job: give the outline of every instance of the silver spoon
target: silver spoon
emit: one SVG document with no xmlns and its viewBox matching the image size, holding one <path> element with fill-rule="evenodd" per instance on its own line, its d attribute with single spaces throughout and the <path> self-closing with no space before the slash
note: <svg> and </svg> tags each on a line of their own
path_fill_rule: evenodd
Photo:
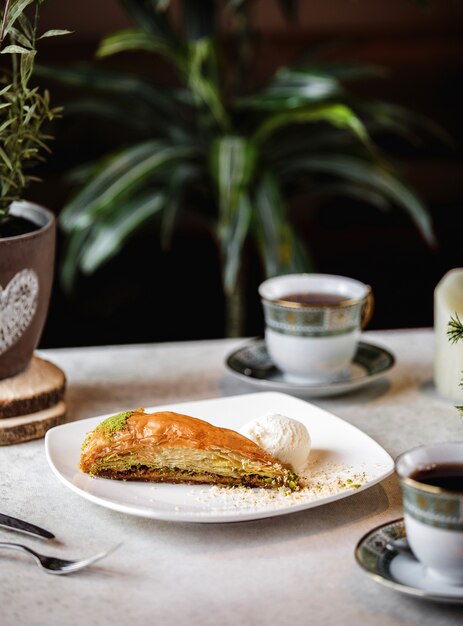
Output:
<svg viewBox="0 0 463 626">
<path fill-rule="evenodd" d="M 110 549 L 90 557 L 78 560 L 69 560 L 43 555 L 39 553 L 27 546 L 20 544 L 8 542 L 0 542 L 0 548 L 12 549 L 22 551 L 32 556 L 39 568 L 49 574 L 60 575 L 69 574 L 80 570 L 88 566 L 105 557 L 118 548 L 122 544 L 118 544 Z"/>
</svg>

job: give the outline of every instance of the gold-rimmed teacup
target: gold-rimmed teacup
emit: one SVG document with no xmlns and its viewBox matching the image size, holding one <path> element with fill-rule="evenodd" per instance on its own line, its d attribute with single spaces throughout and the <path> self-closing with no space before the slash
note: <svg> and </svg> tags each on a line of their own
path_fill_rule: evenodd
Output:
<svg viewBox="0 0 463 626">
<path fill-rule="evenodd" d="M 404 516 L 408 542 L 415 556 L 425 567 L 428 574 L 434 578 L 450 584 L 463 585 L 463 490 L 446 489 L 416 477 L 421 475 L 425 476 L 443 466 L 461 466 L 463 462 L 463 442 L 451 442 L 424 445 L 405 452 L 396 459 L 396 472 L 399 477 L 403 496 Z"/>
<path fill-rule="evenodd" d="M 373 298 L 370 286 L 351 278 L 341 276 L 324 274 L 291 274 L 268 279 L 260 285 L 259 292 L 263 306 L 266 324 L 265 339 L 270 358 L 284 374 L 287 380 L 298 383 L 303 382 L 336 380 L 349 367 L 355 354 L 361 330 L 369 321 L 373 308 Z"/>
</svg>

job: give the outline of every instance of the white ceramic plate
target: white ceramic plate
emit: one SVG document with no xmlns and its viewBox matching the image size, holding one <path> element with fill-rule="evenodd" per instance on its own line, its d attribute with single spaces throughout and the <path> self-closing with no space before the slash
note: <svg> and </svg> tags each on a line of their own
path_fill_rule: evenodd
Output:
<svg viewBox="0 0 463 626">
<path fill-rule="evenodd" d="M 312 487 L 288 496 L 275 491 L 242 488 L 227 489 L 206 485 L 188 485 L 127 482 L 91 477 L 78 470 L 81 445 L 87 433 L 98 425 L 105 415 L 59 426 L 48 431 L 45 441 L 47 459 L 54 473 L 69 488 L 84 498 L 107 508 L 138 516 L 179 522 L 232 522 L 259 519 L 285 514 L 321 505 L 359 492 L 379 482 L 393 472 L 393 461 L 389 454 L 366 434 L 334 415 L 302 400 L 281 393 L 264 392 L 238 396 L 169 405 L 147 409 L 147 411 L 167 409 L 204 419 L 216 425 L 237 430 L 248 421 L 269 412 L 287 415 L 304 423 L 309 430 L 312 440 L 312 450 L 309 464 Z"/>
</svg>

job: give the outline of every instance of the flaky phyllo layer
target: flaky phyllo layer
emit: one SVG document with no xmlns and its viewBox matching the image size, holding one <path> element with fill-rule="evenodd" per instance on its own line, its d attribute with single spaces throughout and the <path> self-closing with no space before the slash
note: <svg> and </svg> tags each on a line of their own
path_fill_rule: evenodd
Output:
<svg viewBox="0 0 463 626">
<path fill-rule="evenodd" d="M 217 427 L 196 418 L 171 412 L 145 413 L 142 408 L 116 415 L 105 420 L 88 435 L 83 444 L 80 465 L 81 470 L 92 475 L 116 479 L 164 482 L 192 482 L 277 488 L 283 486 L 297 490 L 297 476 L 249 439 L 231 430 Z"/>
</svg>

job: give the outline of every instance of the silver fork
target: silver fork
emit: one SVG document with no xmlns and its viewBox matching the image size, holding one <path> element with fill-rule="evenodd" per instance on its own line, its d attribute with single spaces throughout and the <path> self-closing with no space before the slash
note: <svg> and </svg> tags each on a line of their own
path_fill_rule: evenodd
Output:
<svg viewBox="0 0 463 626">
<path fill-rule="evenodd" d="M 110 549 L 87 558 L 76 560 L 67 560 L 55 557 L 47 556 L 39 553 L 29 547 L 22 544 L 7 542 L 0 542 L 0 548 L 18 550 L 26 553 L 31 556 L 39 567 L 48 574 L 61 575 L 73 573 L 82 569 L 105 557 L 122 545 L 118 544 Z"/>
</svg>

